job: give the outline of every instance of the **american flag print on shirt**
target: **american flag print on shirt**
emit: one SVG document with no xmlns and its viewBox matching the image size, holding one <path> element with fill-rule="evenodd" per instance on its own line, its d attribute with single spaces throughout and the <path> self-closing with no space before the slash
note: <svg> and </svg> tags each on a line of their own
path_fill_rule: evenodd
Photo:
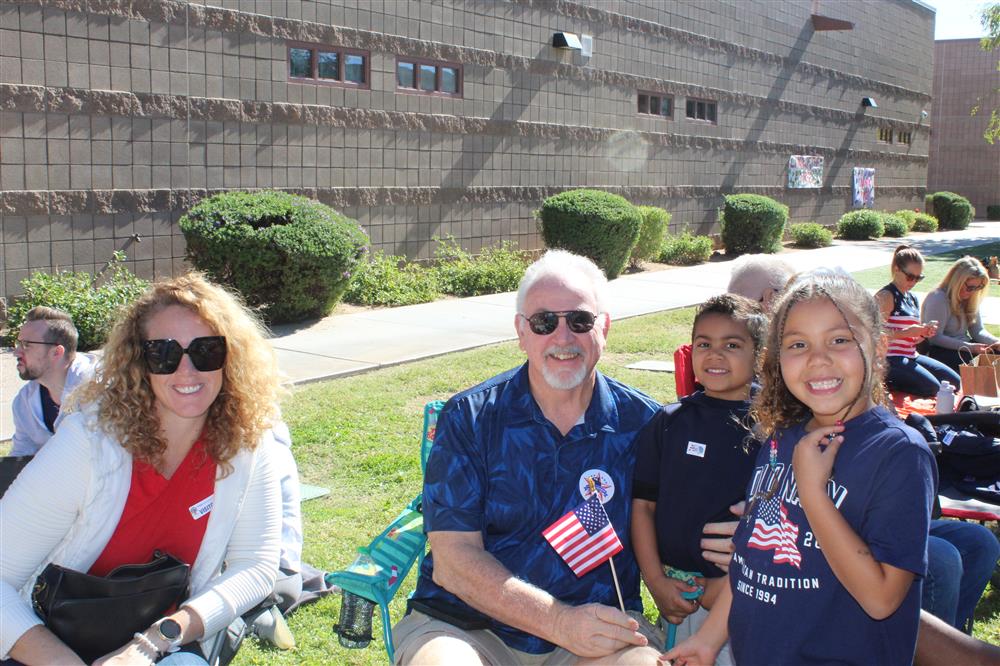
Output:
<svg viewBox="0 0 1000 666">
<path fill-rule="evenodd" d="M 614 555 L 623 550 L 623 546 L 608 518 L 606 511 L 595 493 L 580 505 L 556 521 L 541 533 L 579 578 Z"/>
<path fill-rule="evenodd" d="M 751 536 L 748 542 L 748 547 L 760 550 L 773 550 L 773 562 L 790 564 L 801 569 L 801 555 L 796 545 L 799 532 L 799 527 L 788 519 L 787 510 L 779 496 L 775 496 L 761 503 L 758 510 Z"/>
</svg>

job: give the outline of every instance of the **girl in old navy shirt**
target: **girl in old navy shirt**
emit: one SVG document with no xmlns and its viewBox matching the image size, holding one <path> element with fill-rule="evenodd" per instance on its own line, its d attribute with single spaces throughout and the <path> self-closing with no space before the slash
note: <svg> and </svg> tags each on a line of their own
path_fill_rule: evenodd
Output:
<svg viewBox="0 0 1000 666">
<path fill-rule="evenodd" d="M 876 303 L 851 277 L 822 270 L 797 276 L 778 301 L 761 370 L 762 389 L 754 401 L 753 414 L 769 440 L 762 446 L 748 490 L 748 508 L 734 537 L 735 551 L 729 582 L 701 631 L 666 655 L 678 664 L 710 664 L 728 635 L 737 664 L 910 664 L 913 660 L 920 606 L 920 579 L 926 567 L 926 545 L 935 476 L 932 457 L 921 436 L 886 410 L 883 384 L 885 344 Z"/>
</svg>

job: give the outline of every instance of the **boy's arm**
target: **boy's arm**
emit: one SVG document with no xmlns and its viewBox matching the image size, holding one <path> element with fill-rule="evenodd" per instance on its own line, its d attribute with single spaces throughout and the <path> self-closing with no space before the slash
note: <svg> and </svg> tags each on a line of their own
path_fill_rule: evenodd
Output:
<svg viewBox="0 0 1000 666">
<path fill-rule="evenodd" d="M 715 604 L 701 628 L 690 638 L 676 646 L 659 659 L 670 659 L 675 666 L 714 666 L 716 657 L 728 639 L 728 618 L 732 602 L 732 593 L 727 577 L 722 579 L 727 584 L 723 585 Z"/>
<path fill-rule="evenodd" d="M 694 591 L 695 587 L 687 585 L 682 581 L 669 578 L 664 574 L 660 560 L 656 538 L 655 517 L 656 502 L 635 498 L 633 502 L 631 530 L 631 535 L 634 553 L 643 578 L 660 612 L 672 623 L 678 623 L 699 607 L 697 601 L 682 599 L 681 591 Z"/>
<path fill-rule="evenodd" d="M 837 578 L 869 616 L 877 620 L 884 619 L 895 612 L 906 596 L 914 577 L 914 573 L 876 560 L 865 541 L 857 534 L 835 506 L 827 493 L 827 482 L 831 474 L 835 458 L 843 441 L 843 425 L 816 428 L 807 434 L 797 443 L 793 456 L 793 467 L 801 504 L 826 559 Z"/>
</svg>

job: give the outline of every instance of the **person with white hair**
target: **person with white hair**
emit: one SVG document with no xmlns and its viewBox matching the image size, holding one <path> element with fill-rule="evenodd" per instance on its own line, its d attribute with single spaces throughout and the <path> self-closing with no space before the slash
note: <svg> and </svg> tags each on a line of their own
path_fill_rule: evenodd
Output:
<svg viewBox="0 0 1000 666">
<path fill-rule="evenodd" d="M 767 310 L 777 294 L 781 292 L 788 281 L 795 273 L 794 269 L 784 261 L 772 255 L 762 254 L 742 256 L 734 262 L 727 291 L 760 303 Z"/>
<path fill-rule="evenodd" d="M 408 613 L 393 629 L 397 664 L 493 663 L 500 664 L 549 663 L 575 663 L 578 658 L 627 658 L 632 663 L 656 663 L 657 651 L 647 644 L 656 631 L 642 618 L 638 569 L 630 542 L 631 490 L 637 434 L 659 408 L 655 400 L 596 371 L 611 323 L 605 299 L 606 278 L 589 259 L 554 249 L 528 268 L 520 285 L 513 324 L 528 362 L 453 397 L 441 411 L 425 477 L 422 512 L 432 552 L 425 558 Z M 588 573 L 571 566 L 543 535 L 549 527 L 586 507 L 606 516 L 623 547 L 614 557 L 618 585 L 605 559 L 597 559 Z"/>
</svg>

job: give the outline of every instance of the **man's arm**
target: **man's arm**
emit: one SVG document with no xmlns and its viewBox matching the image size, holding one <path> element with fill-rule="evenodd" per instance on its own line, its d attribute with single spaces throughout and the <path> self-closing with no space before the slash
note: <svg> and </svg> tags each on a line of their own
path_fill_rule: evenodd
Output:
<svg viewBox="0 0 1000 666">
<path fill-rule="evenodd" d="M 474 608 L 500 622 L 527 632 L 560 646 L 581 657 L 602 657 L 633 645 L 644 646 L 648 640 L 637 631 L 639 623 L 615 608 L 595 603 L 569 607 L 546 592 L 517 578 L 484 549 L 481 532 L 429 532 L 428 537 L 434 557 L 433 581 L 454 594 Z"/>
<path fill-rule="evenodd" d="M 14 456 L 32 455 L 37 452 L 38 447 L 28 434 L 31 428 L 31 421 L 33 417 L 30 412 L 30 408 L 25 397 L 25 390 L 21 389 L 15 397 L 12 404 L 12 410 L 14 430 L 12 437 L 12 448 L 9 455 Z"/>
</svg>

